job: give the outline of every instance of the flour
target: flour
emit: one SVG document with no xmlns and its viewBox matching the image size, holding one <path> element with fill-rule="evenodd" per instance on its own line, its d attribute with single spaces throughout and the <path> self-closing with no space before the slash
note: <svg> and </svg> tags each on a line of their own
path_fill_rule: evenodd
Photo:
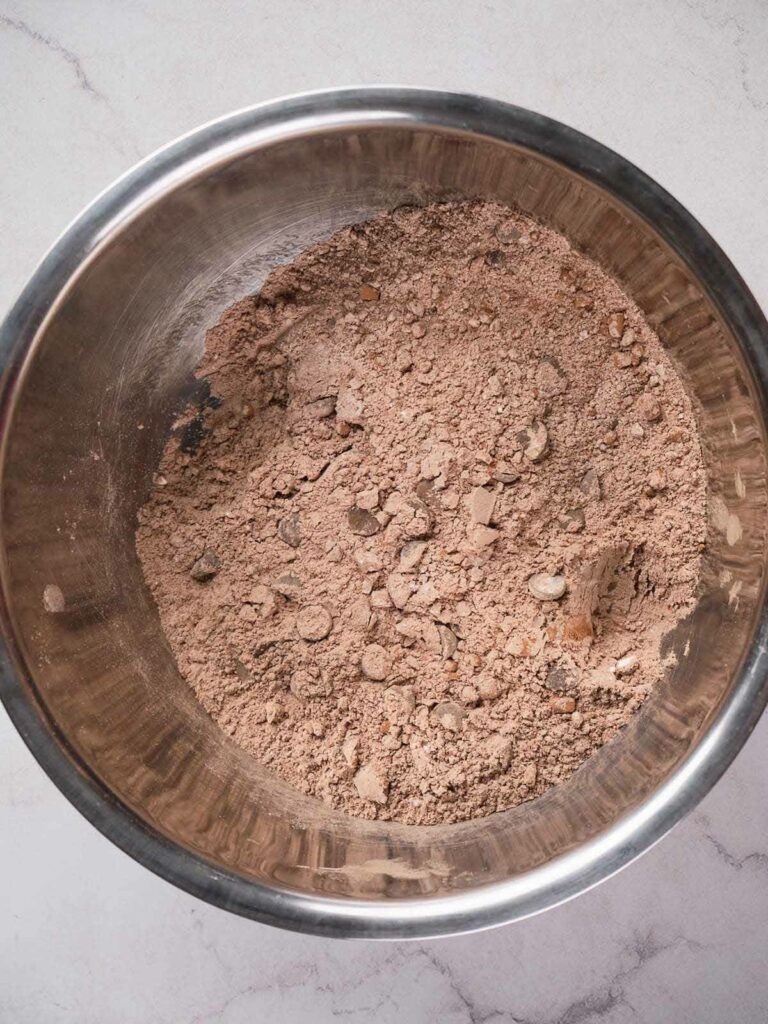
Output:
<svg viewBox="0 0 768 1024">
<path fill-rule="evenodd" d="M 568 776 L 626 723 L 664 673 L 659 642 L 693 606 L 705 533 L 705 481 L 692 407 L 656 335 L 618 285 L 553 231 L 494 203 L 466 202 L 398 210 L 338 233 L 272 274 L 259 295 L 232 306 L 209 333 L 199 376 L 210 382 L 211 399 L 192 430 L 184 423 L 165 449 L 152 498 L 138 516 L 137 550 L 180 670 L 215 721 L 263 764 L 301 790 L 353 815 L 414 823 L 444 823 L 482 816 L 536 797 Z"/>
</svg>

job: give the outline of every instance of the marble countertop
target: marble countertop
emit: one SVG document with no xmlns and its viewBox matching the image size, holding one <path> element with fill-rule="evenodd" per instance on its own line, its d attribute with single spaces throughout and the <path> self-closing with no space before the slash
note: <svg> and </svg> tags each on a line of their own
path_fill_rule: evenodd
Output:
<svg viewBox="0 0 768 1024">
<path fill-rule="evenodd" d="M 763 0 L 464 0 L 280 0 L 124 0 L 120 4 L 88 0 L 0 0 L 0 154 L 0 313 L 4 313 L 45 249 L 86 202 L 138 159 L 172 138 L 235 108 L 291 92 L 334 85 L 395 82 L 480 92 L 512 101 L 568 122 L 621 152 L 661 182 L 699 218 L 730 255 L 764 307 L 768 307 L 768 11 Z M 768 1020 L 768 771 L 762 745 L 768 742 L 766 718 L 723 780 L 687 820 L 643 858 L 592 892 L 541 916 L 483 934 L 423 943 L 343 943 L 280 932 L 223 913 L 159 881 L 100 836 L 49 783 L 0 710 L 0 1023 L 5 1024 L 249 1024 L 260 1020 L 480 1024 L 669 1024 L 755 1024 Z"/>
</svg>

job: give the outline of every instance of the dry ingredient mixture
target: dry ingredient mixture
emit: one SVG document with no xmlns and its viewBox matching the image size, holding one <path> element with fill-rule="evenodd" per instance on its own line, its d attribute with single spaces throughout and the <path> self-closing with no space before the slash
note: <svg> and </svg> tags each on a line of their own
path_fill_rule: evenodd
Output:
<svg viewBox="0 0 768 1024">
<path fill-rule="evenodd" d="M 482 816 L 533 798 L 567 777 L 626 723 L 664 672 L 659 642 L 693 606 L 705 529 L 705 479 L 691 405 L 658 339 L 618 285 L 559 235 L 499 204 L 463 202 L 399 209 L 339 232 L 270 275 L 260 294 L 235 304 L 209 333 L 199 375 L 211 384 L 204 411 L 181 421 L 162 458 L 152 497 L 139 516 L 137 547 L 178 667 L 219 726 L 292 785 L 356 816 L 414 823 L 444 823 Z"/>
</svg>

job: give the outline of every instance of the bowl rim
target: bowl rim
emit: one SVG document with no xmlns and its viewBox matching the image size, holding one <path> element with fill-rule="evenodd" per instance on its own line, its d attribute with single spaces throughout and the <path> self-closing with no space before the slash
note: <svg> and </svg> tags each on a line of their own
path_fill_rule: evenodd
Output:
<svg viewBox="0 0 768 1024">
<path fill-rule="evenodd" d="M 562 165 L 609 194 L 650 225 L 690 269 L 737 338 L 750 371 L 764 423 L 768 420 L 768 323 L 744 281 L 713 239 L 682 205 L 632 163 L 582 133 L 536 112 L 476 95 L 398 86 L 373 86 L 302 93 L 240 110 L 204 125 L 156 151 L 109 186 L 70 224 L 41 261 L 0 327 L 0 430 L 5 439 L 27 354 L 63 292 L 117 231 L 159 197 L 222 161 L 293 135 L 380 125 L 440 130 L 514 144 Z M 698 743 L 659 788 L 602 835 L 521 876 L 456 895 L 399 900 L 350 900 L 338 897 L 316 897 L 251 880 L 220 868 L 155 831 L 107 789 L 61 735 L 38 699 L 12 628 L 5 592 L 0 597 L 0 699 L 34 757 L 63 794 L 103 834 L 135 860 L 187 892 L 221 908 L 261 922 L 305 933 L 339 937 L 422 938 L 476 931 L 520 919 L 562 903 L 610 877 L 660 840 L 714 785 L 742 747 L 768 702 L 768 615 L 763 592 L 751 644 L 730 693 Z"/>
</svg>

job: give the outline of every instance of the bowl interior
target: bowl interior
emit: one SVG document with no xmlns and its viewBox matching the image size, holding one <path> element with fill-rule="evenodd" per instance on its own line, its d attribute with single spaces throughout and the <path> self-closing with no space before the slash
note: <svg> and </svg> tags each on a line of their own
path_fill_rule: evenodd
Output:
<svg viewBox="0 0 768 1024">
<path fill-rule="evenodd" d="M 14 648 L 29 696 L 44 715 L 56 743 L 142 824 L 212 865 L 242 878 L 307 894 L 391 900 L 462 893 L 523 875 L 600 836 L 649 798 L 696 746 L 729 693 L 752 636 L 762 594 L 767 496 L 762 418 L 750 373 L 734 336 L 702 285 L 654 229 L 609 193 L 524 146 L 444 127 L 394 122 L 295 132 L 204 161 L 112 226 L 77 273 L 66 281 L 27 358 L 6 428 L 2 476 L 2 583 Z M 572 780 L 531 804 L 475 822 L 442 827 L 418 827 L 352 820 L 291 789 L 237 748 L 204 713 L 176 669 L 137 561 L 133 539 L 136 509 L 142 504 L 171 422 L 192 390 L 205 332 L 230 303 L 257 289 L 271 268 L 342 226 L 400 204 L 456 196 L 483 196 L 516 205 L 557 229 L 621 280 L 660 334 L 694 396 L 709 478 L 711 514 L 699 607 L 673 638 L 680 662 L 622 736 L 586 764 Z M 62 589 L 67 607 L 56 615 L 45 610 L 43 594 L 51 583 Z"/>
</svg>

